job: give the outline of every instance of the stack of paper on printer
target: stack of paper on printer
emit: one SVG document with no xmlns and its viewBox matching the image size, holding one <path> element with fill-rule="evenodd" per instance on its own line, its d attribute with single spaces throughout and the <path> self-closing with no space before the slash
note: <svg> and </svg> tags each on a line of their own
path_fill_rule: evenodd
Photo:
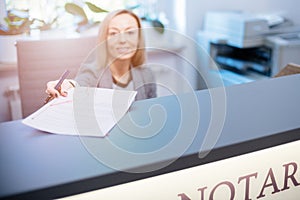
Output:
<svg viewBox="0 0 300 200">
<path fill-rule="evenodd" d="M 27 125 L 34 128 L 51 133 L 69 135 L 104 137 L 117 123 L 126 113 L 134 100 L 137 92 L 133 91 L 98 88 L 78 87 L 69 91 L 67 97 L 61 97 L 54 99 L 26 118 L 22 122 Z"/>
</svg>

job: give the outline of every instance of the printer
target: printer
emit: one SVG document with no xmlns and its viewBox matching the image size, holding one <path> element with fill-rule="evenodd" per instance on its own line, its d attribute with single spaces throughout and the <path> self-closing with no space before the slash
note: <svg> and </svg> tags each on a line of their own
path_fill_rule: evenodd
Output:
<svg viewBox="0 0 300 200">
<path fill-rule="evenodd" d="M 266 76 L 272 76 L 274 75 L 289 62 L 300 63 L 300 27 L 295 25 L 290 21 L 278 15 L 272 14 L 256 14 L 239 11 L 210 11 L 205 14 L 203 26 L 203 30 L 199 31 L 197 35 L 197 43 L 208 52 L 210 56 L 219 66 L 231 69 L 243 73 L 249 70 L 252 70 Z"/>
</svg>

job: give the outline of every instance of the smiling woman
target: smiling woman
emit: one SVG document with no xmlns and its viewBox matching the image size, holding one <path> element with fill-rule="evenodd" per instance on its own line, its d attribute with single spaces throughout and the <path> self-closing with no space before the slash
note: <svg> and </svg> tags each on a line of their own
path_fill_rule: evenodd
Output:
<svg viewBox="0 0 300 200">
<path fill-rule="evenodd" d="M 130 63 L 130 58 L 133 57 L 136 52 L 138 45 L 138 40 L 139 35 L 137 29 L 138 31 L 139 26 L 135 18 L 134 18 L 126 13 L 124 13 L 114 17 L 111 21 L 108 30 L 107 42 L 108 46 L 109 55 L 112 60 L 113 64 L 112 63 L 111 67 L 117 67 L 115 66 L 116 60 L 114 63 L 113 60 L 117 59 L 120 60 L 128 60 Z M 122 70 L 127 70 L 129 69 L 124 69 L 122 66 Z"/>
<path fill-rule="evenodd" d="M 154 78 L 149 68 L 144 66 L 145 60 L 145 44 L 140 18 L 129 10 L 122 9 L 110 12 L 101 23 L 98 35 L 98 45 L 89 55 L 86 60 L 81 66 L 74 80 L 65 80 L 58 91 L 54 88 L 58 80 L 48 82 L 46 92 L 51 95 L 56 96 L 66 96 L 68 88 L 75 86 L 95 87 L 134 90 L 138 92 L 135 100 L 151 98 L 156 96 L 156 86 Z"/>
</svg>

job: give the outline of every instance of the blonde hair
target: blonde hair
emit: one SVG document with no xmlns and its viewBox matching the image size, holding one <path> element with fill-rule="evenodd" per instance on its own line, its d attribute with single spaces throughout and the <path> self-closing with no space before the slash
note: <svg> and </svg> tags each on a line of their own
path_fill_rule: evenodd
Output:
<svg viewBox="0 0 300 200">
<path fill-rule="evenodd" d="M 114 17 L 121 14 L 128 14 L 135 18 L 137 22 L 138 25 L 139 39 L 136 53 L 134 55 L 131 60 L 131 63 L 133 67 L 135 67 L 140 66 L 144 64 L 146 59 L 145 46 L 145 41 L 140 18 L 135 14 L 132 11 L 124 9 L 119 9 L 121 10 L 116 10 L 109 13 L 107 15 L 103 21 L 101 22 L 98 34 L 98 44 L 104 45 L 105 47 L 105 55 L 107 55 L 107 49 L 106 40 L 107 40 L 109 24 Z M 107 60 L 105 62 L 107 65 Z"/>
</svg>

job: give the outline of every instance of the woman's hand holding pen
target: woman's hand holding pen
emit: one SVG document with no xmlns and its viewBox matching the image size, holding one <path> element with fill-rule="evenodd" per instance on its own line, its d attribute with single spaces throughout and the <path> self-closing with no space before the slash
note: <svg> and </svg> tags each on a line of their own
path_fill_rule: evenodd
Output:
<svg viewBox="0 0 300 200">
<path fill-rule="evenodd" d="M 50 101 L 56 97 L 61 96 L 67 97 L 67 90 L 71 88 L 71 87 L 75 87 L 75 84 L 71 81 L 73 80 L 66 80 L 66 78 L 70 72 L 69 70 L 66 70 L 62 75 L 59 80 L 54 81 L 50 81 L 47 83 L 47 87 L 46 92 L 48 95 L 48 96 L 44 102 L 44 104 L 46 104 Z"/>
<path fill-rule="evenodd" d="M 55 87 L 59 81 L 60 80 L 50 81 L 47 83 L 47 88 L 45 92 L 49 95 L 54 96 L 52 97 L 56 97 L 61 96 L 66 97 L 68 93 L 67 94 L 67 90 L 69 90 L 69 89 L 74 87 L 74 84 L 70 81 L 72 80 L 69 80 L 65 79 L 62 83 L 59 89 L 55 89 Z"/>
</svg>

